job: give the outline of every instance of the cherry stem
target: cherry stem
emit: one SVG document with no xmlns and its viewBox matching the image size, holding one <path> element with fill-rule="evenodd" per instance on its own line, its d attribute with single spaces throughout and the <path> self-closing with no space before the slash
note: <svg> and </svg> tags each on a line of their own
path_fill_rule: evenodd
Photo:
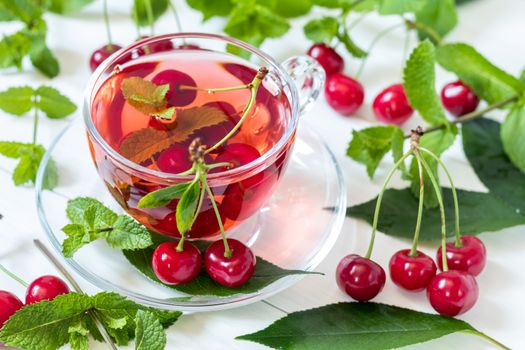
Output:
<svg viewBox="0 0 525 350">
<path fill-rule="evenodd" d="M 113 44 L 111 32 L 110 27 L 110 22 L 109 17 L 107 0 L 103 0 L 103 13 L 105 24 L 108 43 L 107 47 L 109 52 L 113 52 Z"/>
<path fill-rule="evenodd" d="M 220 167 L 224 167 L 228 168 L 232 167 L 232 163 L 228 162 L 219 162 L 221 163 L 206 164 L 204 164 L 205 169 L 209 170 Z"/>
<path fill-rule="evenodd" d="M 511 350 L 510 348 L 501 343 L 487 335 L 481 332 L 474 330 L 461 330 L 462 333 L 474 335 L 482 338 L 488 341 L 499 348 L 505 350 Z"/>
<path fill-rule="evenodd" d="M 409 256 L 413 257 L 417 257 L 417 250 L 418 242 L 420 234 L 421 225 L 424 203 L 424 175 L 422 167 L 420 160 L 416 158 L 417 160 L 418 169 L 420 182 L 420 186 L 419 201 L 417 218 L 412 247 Z"/>
<path fill-rule="evenodd" d="M 172 1 L 169 1 L 169 6 L 173 14 L 179 34 L 181 32 L 183 32 L 181 21 L 176 8 Z M 185 44 L 185 39 L 183 39 L 183 43 Z"/>
<path fill-rule="evenodd" d="M 386 35 L 392 31 L 404 25 L 402 24 L 404 23 L 399 23 L 390 27 L 389 27 L 378 33 L 371 43 L 367 50 L 367 54 L 363 59 L 361 62 L 360 66 L 355 76 L 356 79 L 360 79 L 359 78 L 363 72 L 368 60 L 368 58 L 370 54 L 378 42 Z"/>
<path fill-rule="evenodd" d="M 440 187 L 430 167 L 426 161 L 421 155 L 417 148 L 414 152 L 417 158 L 422 164 L 426 172 L 429 177 L 434 189 L 438 202 L 440 210 L 441 218 L 441 234 L 442 256 L 442 264 L 444 272 L 448 271 L 447 255 L 446 250 L 446 221 L 444 205 Z"/>
<path fill-rule="evenodd" d="M 153 36 L 155 35 L 154 20 L 153 12 L 152 7 L 151 0 L 146 0 L 146 10 L 148 19 L 150 26 L 150 35 Z"/>
<path fill-rule="evenodd" d="M 34 107 L 34 115 L 33 128 L 32 145 L 35 146 L 37 141 L 37 133 L 39 118 L 38 112 L 38 108 L 36 107 Z M 34 100 L 35 106 L 37 102 L 35 96 L 35 102 Z"/>
<path fill-rule="evenodd" d="M 390 171 L 382 187 L 377 199 L 376 204 L 373 221 L 372 233 L 368 249 L 365 258 L 370 259 L 373 249 L 377 228 L 379 216 L 380 209 L 383 196 L 387 186 L 394 174 L 397 169 L 402 163 L 413 151 L 411 150 L 406 153 L 395 163 L 393 167 Z"/>
<path fill-rule="evenodd" d="M 7 269 L 1 264 L 0 265 L 0 270 L 6 274 L 8 276 L 26 288 L 28 287 L 28 284 L 21 278 Z"/>
<path fill-rule="evenodd" d="M 424 32 L 434 39 L 434 40 L 438 45 L 442 43 L 443 39 L 439 33 L 429 26 L 423 23 L 414 21 L 408 19 L 404 19 L 405 24 L 407 25 L 409 29 L 418 29 Z"/>
<path fill-rule="evenodd" d="M 455 246 L 458 248 L 462 247 L 461 239 L 460 226 L 459 204 L 458 199 L 457 192 L 452 179 L 450 173 L 445 165 L 439 157 L 435 154 L 429 150 L 425 148 L 420 148 L 420 150 L 426 153 L 436 160 L 441 167 L 444 171 L 448 179 L 451 189 L 453 197 L 455 216 Z"/>
<path fill-rule="evenodd" d="M 247 89 L 250 89 L 252 86 L 251 82 L 250 84 L 246 84 L 244 85 L 231 87 L 217 88 L 202 88 L 194 86 L 182 85 L 179 86 L 178 89 L 184 91 L 184 90 L 201 91 L 209 93 L 221 92 L 232 91 Z"/>
<path fill-rule="evenodd" d="M 222 223 L 222 219 L 218 210 L 214 197 L 213 193 L 206 180 L 202 179 L 202 184 L 207 193 L 210 200 L 217 219 L 222 237 L 225 250 L 224 255 L 224 257 L 229 258 L 231 258 L 232 254 L 232 253 L 229 246 L 224 228 Z"/>
</svg>

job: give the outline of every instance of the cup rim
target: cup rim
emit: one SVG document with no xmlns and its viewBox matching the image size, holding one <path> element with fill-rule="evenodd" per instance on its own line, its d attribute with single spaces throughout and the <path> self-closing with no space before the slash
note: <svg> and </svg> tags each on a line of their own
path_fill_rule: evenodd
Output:
<svg viewBox="0 0 525 350">
<path fill-rule="evenodd" d="M 240 40 L 217 34 L 190 32 L 183 32 L 154 36 L 140 40 L 115 52 L 99 66 L 91 76 L 84 93 L 83 106 L 83 119 L 88 133 L 103 149 L 111 158 L 127 169 L 130 173 L 158 178 L 166 182 L 178 182 L 191 181 L 195 175 L 179 175 L 151 169 L 136 163 L 124 157 L 106 142 L 97 129 L 91 116 L 91 104 L 94 96 L 93 91 L 102 74 L 106 70 L 125 55 L 142 46 L 164 40 L 175 39 L 206 39 L 222 41 L 239 47 L 257 56 L 266 62 L 270 71 L 275 71 L 283 82 L 281 89 L 289 88 L 291 95 L 289 99 L 291 110 L 291 117 L 287 128 L 276 144 L 268 151 L 253 161 L 239 167 L 206 175 L 209 181 L 230 179 L 253 171 L 266 164 L 271 164 L 270 159 L 280 155 L 282 150 L 293 136 L 297 127 L 300 112 L 299 105 L 299 96 L 297 88 L 292 78 L 281 65 L 270 56 L 257 48 Z"/>
</svg>

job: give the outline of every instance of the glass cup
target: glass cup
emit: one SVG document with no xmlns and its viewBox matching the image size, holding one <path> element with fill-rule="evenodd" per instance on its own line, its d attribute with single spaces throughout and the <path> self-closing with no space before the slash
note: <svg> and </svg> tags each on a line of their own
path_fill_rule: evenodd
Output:
<svg viewBox="0 0 525 350">
<path fill-rule="evenodd" d="M 110 112 L 98 106 L 96 97 L 104 81 L 149 55 L 177 55 L 190 50 L 203 56 L 216 55 L 236 66 L 256 69 L 263 66 L 269 70 L 257 94 L 265 96 L 255 108 L 265 108 L 265 102 L 277 103 L 280 116 L 279 125 L 266 125 L 275 129 L 278 136 L 257 159 L 229 170 L 208 174 L 207 179 L 219 208 L 220 216 L 225 229 L 229 230 L 239 226 L 255 216 L 270 198 L 287 164 L 294 142 L 299 116 L 309 108 L 321 92 L 325 78 L 324 70 L 315 60 L 307 56 L 291 57 L 281 65 L 257 48 L 238 40 L 218 35 L 195 33 L 180 33 L 147 38 L 117 52 L 100 65 L 92 76 L 85 94 L 83 112 L 91 154 L 99 175 L 115 199 L 130 215 L 150 229 L 165 235 L 180 237 L 176 223 L 175 210 L 177 199 L 160 208 L 138 208 L 137 202 L 148 193 L 164 187 L 191 181 L 193 177 L 158 171 L 136 163 L 121 155 L 110 142 L 103 137 L 99 129 L 100 120 L 111 117 Z M 208 239 L 220 234 L 218 220 L 209 201 L 205 201 L 192 228 L 187 234 L 187 239 Z M 232 50 L 250 56 L 249 61 L 228 53 Z M 250 126 L 245 122 L 240 129 L 250 133 Z M 267 107 L 270 117 L 273 109 Z M 250 83 L 252 77 L 244 83 Z"/>
</svg>

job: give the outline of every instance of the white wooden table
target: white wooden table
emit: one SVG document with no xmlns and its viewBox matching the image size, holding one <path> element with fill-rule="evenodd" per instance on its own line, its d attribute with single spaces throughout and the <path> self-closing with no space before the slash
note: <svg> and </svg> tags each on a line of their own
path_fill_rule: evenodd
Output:
<svg viewBox="0 0 525 350">
<path fill-rule="evenodd" d="M 185 315 L 168 332 L 168 349 L 263 349 L 259 345 L 233 340 L 236 336 L 262 329 L 288 312 L 310 308 L 348 299 L 337 289 L 334 278 L 335 267 L 340 258 L 350 252 L 365 252 L 370 230 L 369 224 L 347 218 L 339 240 L 331 253 L 318 269 L 327 274 L 320 284 L 319 277 L 308 277 L 287 290 L 267 300 L 233 310 Z M 480 297 L 476 306 L 461 318 L 515 350 L 525 348 L 523 317 L 525 310 L 523 295 L 525 288 L 525 238 L 523 226 L 481 236 L 488 248 L 488 266 L 479 277 Z M 305 118 L 315 125 L 335 153 L 345 173 L 349 203 L 355 204 L 368 200 L 376 195 L 391 163 L 382 164 L 373 183 L 367 178 L 364 168 L 344 156 L 352 129 L 365 127 L 375 122 L 369 106 L 375 94 L 384 87 L 400 80 L 404 33 L 401 29 L 387 36 L 371 55 L 362 80 L 366 90 L 366 103 L 355 117 L 344 119 L 331 110 L 322 99 Z M 89 76 L 88 59 L 92 51 L 106 42 L 100 2 L 96 2 L 74 17 L 48 16 L 50 46 L 59 57 L 62 71 L 59 77 L 51 81 L 28 68 L 24 73 L 0 72 L 0 89 L 18 85 L 51 84 L 70 96 L 80 107 L 84 87 Z M 525 0 L 479 0 L 460 8 L 460 25 L 447 40 L 469 42 L 503 68 L 517 75 L 524 66 L 525 38 Z M 10 178 L 15 163 L 0 156 L 0 212 L 4 217 L 0 221 L 0 262 L 28 280 L 42 274 L 57 273 L 32 244 L 34 237 L 46 241 L 37 219 L 33 188 L 14 188 Z M 293 28 L 284 38 L 267 42 L 262 48 L 281 61 L 288 56 L 305 52 L 310 45 L 301 33 L 305 19 L 295 20 Z M 483 186 L 469 167 L 458 141 L 443 157 L 450 166 L 460 188 L 483 190 Z M 130 1 L 119 1 L 110 6 L 114 41 L 125 44 L 133 42 L 136 30 L 129 19 Z M 465 335 L 451 335 L 430 343 L 409 347 L 413 349 L 458 349 L 471 350 L 492 349 L 491 345 L 476 337 Z M 0 140 L 31 141 L 32 117 L 16 118 L 0 112 Z M 413 295 L 401 291 L 388 281 L 385 289 L 376 301 L 432 312 L 424 294 Z M 214 19 L 205 24 L 200 24 L 200 14 L 188 8 L 182 0 L 177 2 L 185 31 L 219 32 L 223 23 L 221 19 Z M 380 18 L 372 14 L 355 29 L 354 38 L 365 48 L 378 31 L 398 21 L 394 18 Z M 393 251 L 408 247 L 410 243 L 379 234 L 374 256 L 385 268 Z M 37 137 L 46 146 L 68 121 L 42 120 Z M 24 290 L 7 277 L 0 274 L 0 289 L 11 290 L 23 298 Z M 167 14 L 157 25 L 157 33 L 176 31 L 172 16 Z M 359 61 L 347 59 L 347 74 L 355 73 Z M 439 71 L 438 88 L 454 77 Z M 0 34 L 16 29 L 12 24 L 0 23 Z M 422 249 L 433 256 L 436 247 L 423 245 Z M 419 118 L 414 118 L 404 127 L 408 129 L 418 124 Z M 90 292 L 98 291 L 79 278 L 81 284 Z M 92 343 L 89 348 L 104 349 L 104 345 Z M 59 164 L 60 168 L 67 170 L 68 164 Z M 398 178 L 395 186 L 404 186 Z M 79 111 L 73 117 L 81 118 Z"/>
</svg>

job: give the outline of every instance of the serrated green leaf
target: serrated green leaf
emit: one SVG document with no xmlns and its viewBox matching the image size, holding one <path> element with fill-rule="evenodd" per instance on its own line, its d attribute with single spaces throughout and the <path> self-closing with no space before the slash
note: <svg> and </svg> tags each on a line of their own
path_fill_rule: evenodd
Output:
<svg viewBox="0 0 525 350">
<path fill-rule="evenodd" d="M 40 19 L 42 15 L 43 7 L 38 2 L 30 0 L 0 0 L 0 9 L 5 8 L 9 9 L 10 14 L 23 22 L 28 25 L 32 25 L 35 21 Z"/>
<path fill-rule="evenodd" d="M 18 186 L 30 183 L 35 183 L 37 172 L 43 157 L 46 151 L 44 147 L 40 145 L 27 144 L 26 147 L 19 148 L 19 156 L 20 160 L 15 169 L 12 176 L 14 183 Z M 58 183 L 58 172 L 55 163 L 51 160 L 47 166 L 43 184 L 45 189 L 52 189 Z"/>
<path fill-rule="evenodd" d="M 0 92 L 0 109 L 8 113 L 13 115 L 20 116 L 25 114 L 29 112 L 33 106 L 33 97 L 34 91 L 31 87 L 27 86 L 23 86 L 19 87 L 14 87 L 10 88 L 5 91 Z"/>
<path fill-rule="evenodd" d="M 407 13 L 413 13 L 421 10 L 428 0 L 379 0 L 379 13 L 382 15 L 386 15 L 397 14 L 401 15 Z"/>
<path fill-rule="evenodd" d="M 200 196 L 204 195 L 203 190 L 201 187 L 200 182 L 196 181 L 189 185 L 183 194 L 176 208 L 176 222 L 178 231 L 182 234 L 184 234 L 190 229 L 195 217 L 199 213 L 196 213 L 196 209 L 198 201 Z"/>
<path fill-rule="evenodd" d="M 135 324 L 136 322 L 135 341 L 136 342 L 135 349 L 138 350 L 164 350 L 166 345 L 166 337 L 162 325 L 153 313 L 141 310 L 139 310 L 136 315 Z"/>
<path fill-rule="evenodd" d="M 429 341 L 453 333 L 465 331 L 478 335 L 482 334 L 467 323 L 460 320 L 379 303 L 361 303 L 353 302 L 327 305 L 319 308 L 291 313 L 268 327 L 258 332 L 241 336 L 235 339 L 250 341 L 265 345 L 275 349 L 308 349 L 325 350 L 350 348 L 349 343 L 352 350 L 380 350 L 397 348 Z"/>
<path fill-rule="evenodd" d="M 126 215 L 120 215 L 114 223 L 113 226 L 113 230 L 108 234 L 107 239 L 108 244 L 113 248 L 126 250 L 127 249 L 142 249 L 150 246 L 153 244 L 150 233 L 147 229 L 132 218 Z"/>
<path fill-rule="evenodd" d="M 168 8 L 169 4 L 169 0 L 134 0 L 132 11 L 132 17 L 135 22 L 140 26 L 148 26 L 155 22 L 165 13 Z"/>
<path fill-rule="evenodd" d="M 84 7 L 89 4 L 95 0 L 47 0 L 49 1 L 47 9 L 52 12 L 59 14 L 66 15 L 75 13 L 79 11 Z"/>
<path fill-rule="evenodd" d="M 348 52 L 354 57 L 358 58 L 362 58 L 366 56 L 367 52 L 362 49 L 354 42 L 346 31 L 343 31 L 343 33 L 339 33 L 337 36 L 340 41 L 342 42 Z"/>
<path fill-rule="evenodd" d="M 454 0 L 426 0 L 423 2 L 424 6 L 420 10 L 416 11 L 416 22 L 423 24 L 432 29 L 442 37 L 449 33 L 457 24 L 457 15 Z M 432 36 L 428 35 L 425 31 L 418 30 L 418 35 L 420 40 L 429 39 L 433 40 Z"/>
<path fill-rule="evenodd" d="M 393 126 L 376 126 L 357 131 L 352 132 L 352 139 L 347 150 L 347 155 L 356 161 L 366 166 L 369 177 L 372 178 L 380 162 L 389 151 L 393 150 L 394 160 L 400 159 L 403 153 L 403 144 L 404 136 L 402 131 L 399 127 Z"/>
<path fill-rule="evenodd" d="M 84 218 L 84 214 L 87 209 L 92 206 L 97 208 L 96 228 L 102 228 L 111 227 L 117 219 L 118 215 L 105 206 L 99 201 L 93 198 L 87 197 L 79 197 L 69 201 L 66 210 L 67 215 L 71 223 L 75 224 L 86 225 Z"/>
<path fill-rule="evenodd" d="M 280 16 L 287 18 L 292 18 L 301 16 L 309 13 L 313 5 L 311 0 L 282 0 L 274 2 L 276 3 L 271 9 Z"/>
<path fill-rule="evenodd" d="M 65 258 L 69 258 L 73 256 L 75 252 L 83 246 L 91 242 L 90 234 L 85 229 L 83 225 L 77 224 L 68 224 L 61 229 L 68 237 L 63 241 L 62 246 L 62 252 Z"/>
<path fill-rule="evenodd" d="M 491 104 L 510 98 L 523 92 L 523 87 L 520 81 L 516 78 L 497 67 L 490 62 L 472 47 L 466 44 L 460 43 L 454 44 L 446 44 L 438 47 L 436 53 L 437 62 L 445 69 L 454 73 L 466 84 L 474 91 L 477 96 Z"/>
<path fill-rule="evenodd" d="M 233 2 L 230 0 L 215 0 L 210 2 L 209 0 L 187 0 L 187 4 L 194 9 L 200 11 L 203 15 L 203 22 L 215 16 L 226 16 L 230 14 L 231 10 L 234 6 Z"/>
<path fill-rule="evenodd" d="M 31 61 L 34 67 L 36 68 L 48 78 L 53 78 L 57 76 L 60 72 L 59 63 L 57 59 L 49 48 L 44 44 L 41 48 L 35 49 L 30 50 L 29 55 Z"/>
<path fill-rule="evenodd" d="M 501 126 L 501 139 L 505 152 L 515 166 L 519 168 L 523 172 L 525 172 L 525 144 L 522 138 L 525 133 L 525 104 L 517 104 L 508 114 Z"/>
<path fill-rule="evenodd" d="M 191 183 L 184 183 L 171 186 L 149 193 L 145 196 L 140 199 L 138 203 L 138 208 L 152 208 L 161 207 L 166 205 L 174 199 L 179 199 L 187 189 Z"/>
<path fill-rule="evenodd" d="M 447 120 L 440 100 L 435 89 L 435 51 L 434 46 L 430 41 L 425 40 L 416 47 L 411 54 L 406 64 L 404 71 L 404 87 L 406 94 L 411 106 L 420 113 L 423 118 L 432 125 L 446 124 Z"/>
<path fill-rule="evenodd" d="M 37 107 L 47 115 L 47 117 L 54 119 L 60 119 L 66 117 L 72 113 L 77 109 L 76 105 L 67 97 L 61 94 L 57 89 L 47 86 L 41 86 L 36 90 L 36 94 L 39 98 L 37 102 Z"/>
<path fill-rule="evenodd" d="M 16 159 L 20 157 L 21 155 L 21 150 L 32 146 L 31 144 L 17 142 L 5 141 L 0 141 L 0 154 L 4 156 L 9 158 Z"/>
<path fill-rule="evenodd" d="M 88 338 L 89 330 L 87 329 L 83 320 L 79 320 L 79 322 L 73 325 L 68 328 L 68 332 L 70 335 L 69 342 L 72 350 L 88 350 Z"/>
<path fill-rule="evenodd" d="M 19 71 L 22 67 L 22 61 L 24 57 L 28 54 L 31 46 L 31 40 L 26 34 L 24 30 L 21 30 L 9 36 L 4 36 L 0 42 L 0 68 L 18 67 Z"/>
<path fill-rule="evenodd" d="M 314 42 L 318 43 L 323 42 L 329 44 L 337 34 L 339 30 L 339 23 L 338 19 L 334 17 L 329 17 L 327 16 L 317 19 L 310 20 L 304 27 L 303 29 L 306 37 Z"/>
</svg>

